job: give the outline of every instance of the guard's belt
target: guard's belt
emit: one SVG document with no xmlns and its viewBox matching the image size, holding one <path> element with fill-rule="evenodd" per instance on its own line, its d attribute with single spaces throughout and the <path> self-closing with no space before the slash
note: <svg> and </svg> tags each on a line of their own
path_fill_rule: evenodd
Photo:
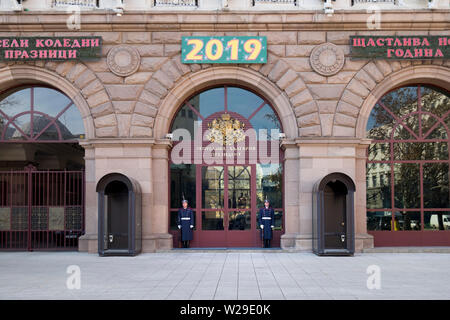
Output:
<svg viewBox="0 0 450 320">
<path fill-rule="evenodd" d="M 269 217 L 262 217 L 263 220 L 270 220 L 273 218 Z"/>
<path fill-rule="evenodd" d="M 192 219 L 188 217 L 185 217 L 181 218 L 181 220 L 188 220 Z"/>
</svg>

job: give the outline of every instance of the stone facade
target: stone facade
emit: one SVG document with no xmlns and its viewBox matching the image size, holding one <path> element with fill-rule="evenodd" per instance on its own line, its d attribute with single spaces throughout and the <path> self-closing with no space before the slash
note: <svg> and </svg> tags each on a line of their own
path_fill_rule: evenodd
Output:
<svg viewBox="0 0 450 320">
<path fill-rule="evenodd" d="M 0 91 L 22 83 L 43 83 L 56 87 L 72 98 L 82 114 L 86 130 L 86 139 L 80 143 L 86 150 L 86 234 L 80 241 L 80 251 L 97 252 L 97 200 L 95 190 L 96 182 L 107 173 L 120 172 L 139 181 L 143 192 L 143 244 L 145 253 L 172 248 L 172 241 L 168 231 L 168 160 L 171 143 L 163 137 L 169 132 L 171 119 L 184 99 L 205 87 L 214 84 L 238 84 L 257 91 L 271 102 L 280 117 L 286 137 L 282 143 L 285 153 L 285 233 L 282 237 L 282 247 L 311 251 L 312 186 L 330 172 L 343 172 L 352 178 L 356 185 L 355 208 L 356 250 L 373 246 L 373 240 L 366 230 L 365 193 L 366 183 L 365 168 L 366 148 L 370 142 L 365 137 L 365 128 L 370 111 L 376 101 L 390 89 L 410 83 L 432 83 L 450 90 L 450 60 L 416 61 L 352 60 L 349 56 L 349 35 L 449 35 L 450 10 L 419 11 L 382 12 L 382 30 L 372 31 L 365 26 L 368 15 L 363 11 L 342 12 L 329 17 L 321 13 L 300 12 L 220 13 L 173 12 L 126 14 L 120 17 L 106 13 L 86 13 L 82 18 L 82 30 L 66 32 L 66 15 L 54 13 L 5 14 L 0 24 L 1 36 L 53 36 L 94 35 L 103 37 L 102 59 L 94 62 L 46 62 L 0 63 Z M 190 35 L 255 35 L 268 36 L 268 63 L 263 65 L 185 65 L 181 63 L 181 37 Z M 317 73 L 310 64 L 310 56 L 315 47 L 328 42 L 344 53 L 345 62 L 337 73 L 327 76 Z M 130 74 L 122 76 L 110 69 L 106 59 L 111 49 L 125 45 L 136 50 L 140 56 L 140 66 Z"/>
</svg>

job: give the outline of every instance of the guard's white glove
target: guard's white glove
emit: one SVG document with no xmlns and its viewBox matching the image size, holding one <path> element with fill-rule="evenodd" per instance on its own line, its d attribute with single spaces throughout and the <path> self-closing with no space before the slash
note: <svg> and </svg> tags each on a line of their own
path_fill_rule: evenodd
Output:
<svg viewBox="0 0 450 320">
<path fill-rule="evenodd" d="M 274 227 L 272 224 L 271 228 L 273 229 Z"/>
<path fill-rule="evenodd" d="M 181 229 L 181 225 L 178 225 L 178 229 Z"/>
<path fill-rule="evenodd" d="M 191 230 L 193 228 L 195 227 L 192 225 L 190 225 Z"/>
<path fill-rule="evenodd" d="M 260 225 L 260 228 L 263 229 L 264 229 L 264 225 Z"/>
</svg>

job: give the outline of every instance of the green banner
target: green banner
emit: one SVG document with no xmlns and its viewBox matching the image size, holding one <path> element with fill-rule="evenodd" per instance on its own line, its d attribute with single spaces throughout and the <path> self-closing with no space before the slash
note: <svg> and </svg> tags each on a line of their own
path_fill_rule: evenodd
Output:
<svg viewBox="0 0 450 320">
<path fill-rule="evenodd" d="M 0 37 L 0 60 L 7 61 L 51 60 L 57 61 L 74 60 L 96 60 L 101 58 L 102 37 L 97 37 L 91 36 L 89 37 Z"/>
<path fill-rule="evenodd" d="M 405 59 L 409 60 L 438 59 L 450 59 L 450 37 L 446 36 L 350 36 L 351 58 L 374 59 L 393 59 L 398 60 Z"/>
<path fill-rule="evenodd" d="M 218 63 L 225 64 L 263 64 L 267 63 L 267 38 L 263 36 L 259 37 L 243 36 L 239 37 L 227 36 L 209 37 L 205 36 L 193 37 L 182 37 L 182 63 L 191 64 L 191 63 L 206 64 Z"/>
</svg>

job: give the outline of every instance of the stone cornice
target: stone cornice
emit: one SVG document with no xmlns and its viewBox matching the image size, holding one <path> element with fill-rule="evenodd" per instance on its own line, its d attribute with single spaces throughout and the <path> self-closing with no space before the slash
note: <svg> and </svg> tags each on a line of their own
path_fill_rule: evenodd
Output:
<svg viewBox="0 0 450 320">
<path fill-rule="evenodd" d="M 352 137 L 310 137 L 312 138 L 306 137 L 305 137 L 295 139 L 296 146 L 307 145 L 342 145 L 342 146 L 346 145 L 361 146 L 366 147 L 371 144 L 371 139 L 364 138 L 360 139 Z"/>
<path fill-rule="evenodd" d="M 370 15 L 364 11 L 347 10 L 335 13 L 332 17 L 328 17 L 321 11 L 279 11 L 275 12 L 271 11 L 255 12 L 251 11 L 225 12 L 150 12 L 128 11 L 120 18 L 108 11 L 83 12 L 81 16 L 81 32 L 130 31 L 218 31 L 257 31 L 340 30 L 367 30 L 366 21 Z M 450 30 L 450 10 L 390 10 L 381 12 L 381 30 Z M 4 12 L 0 13 L 0 32 L 55 31 L 69 31 L 66 25 L 68 14 L 59 12 L 48 12 L 37 11 L 24 13 Z"/>
<path fill-rule="evenodd" d="M 92 139 L 80 140 L 79 144 L 85 148 L 102 147 L 121 146 L 119 147 L 130 146 L 153 146 L 159 142 L 154 139 L 150 138 L 97 138 Z"/>
</svg>

